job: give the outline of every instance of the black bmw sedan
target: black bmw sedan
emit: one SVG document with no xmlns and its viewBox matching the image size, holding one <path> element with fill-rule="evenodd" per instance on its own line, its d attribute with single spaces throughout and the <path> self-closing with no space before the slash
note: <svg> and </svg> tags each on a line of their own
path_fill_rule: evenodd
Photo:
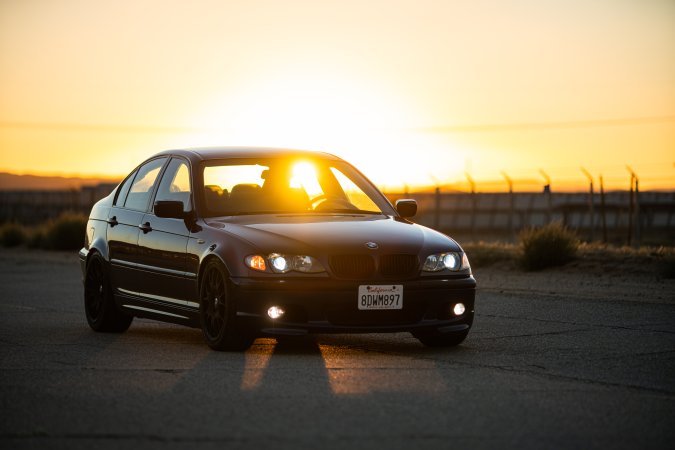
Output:
<svg viewBox="0 0 675 450">
<path fill-rule="evenodd" d="M 124 332 L 136 316 L 201 328 L 207 344 L 215 350 L 245 350 L 259 336 L 282 336 L 324 333 L 410 332 L 427 346 L 455 346 L 465 340 L 474 319 L 475 281 L 466 255 L 458 243 L 447 236 L 409 221 L 418 208 L 414 200 L 397 200 L 395 207 L 359 170 L 337 157 L 324 153 L 262 148 L 214 148 L 168 151 L 157 154 L 136 167 L 111 194 L 94 205 L 88 221 L 84 247 L 79 252 L 83 278 L 86 319 L 93 330 L 103 332 Z"/>
</svg>

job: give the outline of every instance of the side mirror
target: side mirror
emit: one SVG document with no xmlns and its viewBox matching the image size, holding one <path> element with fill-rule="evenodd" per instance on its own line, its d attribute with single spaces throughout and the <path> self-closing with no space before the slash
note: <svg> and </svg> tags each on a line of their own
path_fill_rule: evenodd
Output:
<svg viewBox="0 0 675 450">
<path fill-rule="evenodd" d="M 185 207 L 181 201 L 163 201 L 155 201 L 153 209 L 155 216 L 162 218 L 169 218 L 182 219 L 186 216 L 183 209 Z"/>
<path fill-rule="evenodd" d="M 417 205 L 416 200 L 412 199 L 402 199 L 396 201 L 396 209 L 400 216 L 404 218 L 409 218 L 414 216 L 417 212 Z"/>
</svg>

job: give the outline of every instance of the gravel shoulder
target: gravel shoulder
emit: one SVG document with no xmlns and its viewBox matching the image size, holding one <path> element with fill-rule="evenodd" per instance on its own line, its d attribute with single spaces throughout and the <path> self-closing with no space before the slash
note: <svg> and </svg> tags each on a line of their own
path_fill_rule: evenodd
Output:
<svg viewBox="0 0 675 450">
<path fill-rule="evenodd" d="M 624 272 L 613 270 L 604 271 L 601 267 L 591 270 L 572 268 L 555 268 L 537 272 L 525 272 L 513 268 L 499 269 L 488 267 L 475 270 L 475 276 L 478 280 L 480 292 L 509 292 L 524 295 L 548 295 L 562 297 L 585 298 L 600 301 L 643 302 L 656 303 L 675 304 L 675 279 L 665 279 L 655 272 L 651 273 L 639 272 L 631 273 L 629 269 Z"/>
</svg>

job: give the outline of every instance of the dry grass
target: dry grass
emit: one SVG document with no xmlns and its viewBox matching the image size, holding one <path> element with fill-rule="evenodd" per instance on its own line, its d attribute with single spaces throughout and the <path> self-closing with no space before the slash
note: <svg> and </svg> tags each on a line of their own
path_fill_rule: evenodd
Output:
<svg viewBox="0 0 675 450">
<path fill-rule="evenodd" d="M 11 222 L 13 223 L 7 223 L 0 226 L 0 244 L 5 247 L 14 247 L 22 245 L 26 242 L 27 238 L 26 232 L 24 227 L 18 224 Z"/>
<path fill-rule="evenodd" d="M 472 267 L 488 267 L 497 264 L 508 267 L 512 267 L 516 264 L 519 257 L 519 249 L 517 245 L 497 242 L 488 242 L 481 241 L 477 242 L 471 242 L 462 246 L 469 257 Z"/>
<path fill-rule="evenodd" d="M 547 269 L 557 271 L 599 273 L 621 273 L 654 274 L 663 278 L 675 278 L 675 247 L 664 246 L 635 248 L 624 246 L 617 246 L 598 243 L 581 243 L 577 249 L 575 259 L 562 266 Z M 462 246 L 469 256 L 472 267 L 476 269 L 494 267 L 512 271 L 521 270 L 522 247 L 512 244 L 489 242 L 470 242 Z"/>
<path fill-rule="evenodd" d="M 83 246 L 86 227 L 87 217 L 80 214 L 66 213 L 39 226 L 33 227 L 27 227 L 22 225 L 11 223 L 0 225 L 0 244 L 4 247 L 13 247 L 25 245 L 31 248 L 36 248 L 52 250 L 77 250 Z"/>
<path fill-rule="evenodd" d="M 675 247 L 660 246 L 656 247 L 642 247 L 638 249 L 626 246 L 614 246 L 597 243 L 586 243 L 579 246 L 578 258 L 572 265 L 572 269 L 592 271 L 613 272 L 629 272 L 648 274 L 657 274 L 664 278 L 675 278 Z"/>
</svg>

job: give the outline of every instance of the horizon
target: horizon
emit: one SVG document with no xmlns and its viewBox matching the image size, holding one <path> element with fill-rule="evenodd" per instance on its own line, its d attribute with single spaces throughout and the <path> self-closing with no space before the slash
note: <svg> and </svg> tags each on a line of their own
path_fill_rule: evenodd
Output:
<svg viewBox="0 0 675 450">
<path fill-rule="evenodd" d="M 96 186 L 104 184 L 117 184 L 123 180 L 126 175 L 114 176 L 53 174 L 15 173 L 0 170 L 0 191 L 49 191 Z M 408 185 L 392 186 L 380 185 L 376 186 L 387 195 L 394 194 L 401 195 L 407 193 L 412 194 L 431 194 L 438 188 L 442 194 L 462 194 L 471 193 L 471 186 L 469 181 L 454 183 L 448 183 L 440 185 L 429 184 L 425 185 Z M 475 184 L 475 194 L 509 193 L 509 189 L 503 180 L 485 180 Z M 544 184 L 536 180 L 530 179 L 526 180 L 513 180 L 513 194 L 530 194 L 543 192 Z M 589 184 L 578 187 L 574 184 L 565 184 L 556 183 L 550 193 L 572 194 L 577 193 L 587 194 L 589 190 Z M 22 178 L 36 178 L 44 180 L 29 188 L 23 183 L 8 184 L 6 176 Z M 639 186 L 639 192 L 675 192 L 675 188 L 652 188 L 644 189 Z M 621 192 L 629 192 L 630 186 L 613 188 L 604 187 L 604 193 Z M 594 191 L 595 195 L 600 195 L 600 185 L 594 183 Z"/>
</svg>

